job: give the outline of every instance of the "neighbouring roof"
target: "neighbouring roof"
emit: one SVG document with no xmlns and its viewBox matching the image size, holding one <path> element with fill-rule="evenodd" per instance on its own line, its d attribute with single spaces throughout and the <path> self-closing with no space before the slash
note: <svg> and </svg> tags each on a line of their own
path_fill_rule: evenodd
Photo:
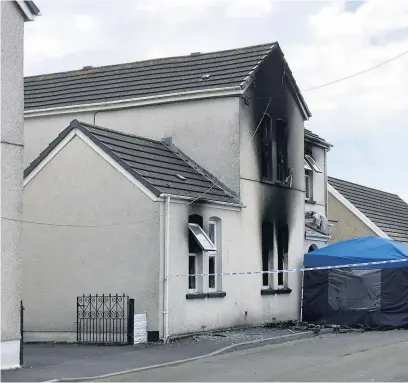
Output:
<svg viewBox="0 0 408 383">
<path fill-rule="evenodd" d="M 305 141 L 311 142 L 319 145 L 324 147 L 328 149 L 330 149 L 333 145 L 327 142 L 327 141 L 320 137 L 318 135 L 307 129 L 304 129 L 304 133 Z"/>
<path fill-rule="evenodd" d="M 28 176 L 72 130 L 78 129 L 128 172 L 156 195 L 159 196 L 163 193 L 182 197 L 197 198 L 201 201 L 214 201 L 242 205 L 237 197 L 225 186 L 213 177 L 209 177 L 207 172 L 193 162 L 179 150 L 172 149 L 174 145 L 169 146 L 162 142 L 132 135 L 73 120 L 69 126 L 24 170 L 24 177 Z M 214 180 L 216 184 L 211 190 L 207 190 L 213 185 Z"/>
<path fill-rule="evenodd" d="M 399 196 L 346 181 L 331 177 L 328 177 L 329 184 L 341 194 L 377 226 L 392 239 L 408 243 L 408 204 L 402 200 Z"/>
<path fill-rule="evenodd" d="M 234 90 L 238 94 L 251 84 L 255 74 L 264 62 L 273 52 L 277 51 L 287 68 L 287 73 L 302 105 L 310 117 L 310 113 L 280 49 L 277 42 L 209 53 L 196 53 L 186 56 L 163 58 L 109 66 L 93 67 L 85 67 L 79 70 L 50 74 L 25 77 L 25 111 L 62 107 L 95 104 L 106 102 L 141 99 L 158 96 L 187 94 L 191 92 L 207 92 L 223 89 Z"/>
<path fill-rule="evenodd" d="M 16 0 L 17 5 L 19 6 L 21 10 L 24 15 L 24 20 L 27 21 L 32 21 L 36 18 L 34 17 L 41 15 L 41 13 L 39 9 L 33 1 L 29 0 L 24 1 L 20 1 Z"/>
</svg>

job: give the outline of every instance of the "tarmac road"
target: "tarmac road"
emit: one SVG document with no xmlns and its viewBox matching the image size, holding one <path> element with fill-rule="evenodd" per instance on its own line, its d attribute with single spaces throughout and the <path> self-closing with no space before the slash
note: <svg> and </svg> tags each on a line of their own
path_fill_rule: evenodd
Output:
<svg viewBox="0 0 408 383">
<path fill-rule="evenodd" d="M 131 373 L 98 380 L 99 381 L 238 381 L 360 381 L 368 382 L 377 381 L 408 382 L 408 330 L 396 330 L 384 332 L 369 332 L 363 333 L 357 332 L 334 335 L 330 335 L 273 346 L 267 346 L 229 353 L 170 367 L 164 367 L 137 373 Z"/>
</svg>

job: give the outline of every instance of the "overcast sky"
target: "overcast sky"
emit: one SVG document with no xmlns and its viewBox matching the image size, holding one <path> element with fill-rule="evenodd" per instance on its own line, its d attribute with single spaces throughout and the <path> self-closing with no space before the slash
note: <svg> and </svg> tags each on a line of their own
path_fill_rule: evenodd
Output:
<svg viewBox="0 0 408 383">
<path fill-rule="evenodd" d="M 306 89 L 368 68 L 408 50 L 408 0 L 369 0 L 365 2 L 327 1 L 220 0 L 49 1 L 35 0 L 43 15 L 34 22 L 26 23 L 25 50 L 25 74 L 29 75 L 77 69 L 87 65 L 107 65 L 144 59 L 234 48 L 250 45 L 278 41 L 301 89 Z M 313 115 L 306 126 L 335 145 L 329 153 L 328 171 L 329 175 L 397 194 L 408 202 L 408 54 L 380 68 L 352 79 L 327 87 L 303 93 Z"/>
</svg>

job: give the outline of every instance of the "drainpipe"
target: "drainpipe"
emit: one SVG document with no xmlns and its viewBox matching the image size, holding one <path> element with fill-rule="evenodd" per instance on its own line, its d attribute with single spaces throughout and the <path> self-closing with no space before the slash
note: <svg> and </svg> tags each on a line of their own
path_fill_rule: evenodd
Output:
<svg viewBox="0 0 408 383">
<path fill-rule="evenodd" d="M 163 320 L 164 328 L 163 335 L 164 343 L 168 343 L 169 335 L 169 259 L 170 231 L 170 198 L 168 195 L 165 199 L 165 232 L 164 239 L 165 243 L 164 254 L 164 278 L 163 283 L 164 301 Z"/>
</svg>

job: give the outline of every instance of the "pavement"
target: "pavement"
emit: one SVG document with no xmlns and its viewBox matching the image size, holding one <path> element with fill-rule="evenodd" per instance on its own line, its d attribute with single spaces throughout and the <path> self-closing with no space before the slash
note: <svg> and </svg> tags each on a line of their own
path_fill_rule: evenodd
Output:
<svg viewBox="0 0 408 383">
<path fill-rule="evenodd" d="M 172 341 L 168 344 L 157 343 L 131 346 L 97 346 L 73 344 L 24 344 L 24 367 L 18 370 L 1 372 L 1 378 L 2 382 L 41 381 L 75 379 L 98 376 L 170 363 L 172 364 L 217 353 L 225 352 L 267 344 L 287 341 L 305 337 L 316 336 L 312 331 L 261 327 L 209 333 Z"/>
<path fill-rule="evenodd" d="M 284 343 L 277 345 L 270 345 L 218 355 L 171 367 L 158 368 L 147 371 L 125 374 L 103 379 L 97 381 L 141 381 L 145 382 L 152 381 L 218 381 L 267 381 L 294 382 L 321 381 L 366 382 L 373 381 L 408 382 L 408 330 L 395 330 L 384 332 L 355 332 L 338 335 L 329 335 Z"/>
</svg>

